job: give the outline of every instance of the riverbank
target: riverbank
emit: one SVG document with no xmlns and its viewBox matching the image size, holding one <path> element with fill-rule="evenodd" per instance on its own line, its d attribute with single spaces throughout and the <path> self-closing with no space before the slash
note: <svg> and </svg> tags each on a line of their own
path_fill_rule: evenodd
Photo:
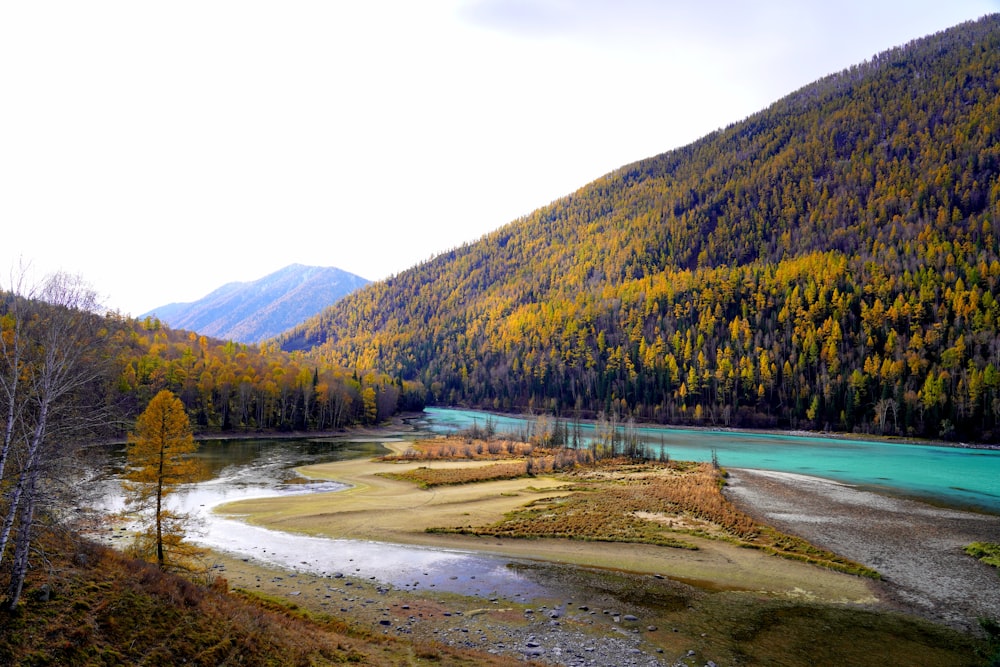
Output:
<svg viewBox="0 0 1000 667">
<path fill-rule="evenodd" d="M 756 519 L 879 571 L 884 580 L 871 585 L 884 606 L 912 613 L 968 631 L 975 631 L 981 618 L 1000 619 L 1000 580 L 995 569 L 963 553 L 963 548 L 974 541 L 1000 542 L 1000 516 L 940 508 L 909 499 L 886 496 L 828 480 L 801 475 L 758 470 L 731 470 L 725 494 L 732 502 Z"/>
<path fill-rule="evenodd" d="M 993 517 L 974 515 L 986 523 L 964 523 L 967 515 L 889 499 L 814 478 L 733 470 L 728 493 L 741 507 L 792 533 L 810 538 L 807 528 L 837 523 L 849 535 L 851 525 L 866 526 L 872 513 L 906 513 L 929 533 L 904 525 L 879 537 L 885 524 L 868 526 L 850 545 L 844 539 L 825 545 L 835 550 L 869 548 L 885 558 L 871 565 L 888 575 L 884 583 L 853 577 L 712 540 L 698 540 L 699 551 L 554 539 L 514 540 L 423 533 L 425 525 L 441 525 L 443 516 L 468 523 L 496 515 L 511 499 L 523 504 L 541 489 L 548 495 L 559 493 L 555 478 L 529 480 L 536 486 L 507 486 L 480 493 L 472 492 L 482 484 L 430 490 L 376 475 L 383 470 L 398 471 L 418 465 L 377 461 L 348 461 L 304 469 L 308 474 L 354 484 L 350 491 L 313 497 L 308 505 L 296 504 L 308 498 L 268 499 L 245 519 L 275 528 L 358 539 L 371 539 L 498 554 L 537 572 L 565 596 L 526 601 L 453 595 L 429 589 L 398 590 L 373 580 L 273 569 L 247 559 L 222 557 L 220 572 L 232 587 L 282 598 L 305 608 L 347 618 L 385 634 L 495 652 L 557 664 L 679 664 L 686 658 L 701 664 L 804 664 L 901 665 L 974 664 L 969 635 L 983 606 L 951 607 L 950 583 L 943 569 L 968 566 L 997 579 L 994 571 L 970 558 L 956 566 L 953 547 L 945 548 L 946 560 L 925 557 L 943 524 L 959 522 L 971 534 L 992 526 Z M 920 575 L 937 585 L 930 608 L 908 597 L 920 590 Z M 965 636 L 892 613 L 901 610 L 960 628 Z M 905 562 L 913 582 L 884 564 L 895 557 Z M 914 532 L 912 543 L 889 544 L 879 540 L 900 538 L 899 531 Z M 249 510 L 256 501 L 243 501 L 224 508 Z M 982 596 L 999 599 L 987 585 Z"/>
<path fill-rule="evenodd" d="M 302 467 L 303 476 L 347 483 L 351 488 L 339 492 L 245 500 L 221 506 L 217 511 L 264 527 L 325 537 L 406 544 L 443 549 L 481 552 L 511 558 L 536 560 L 659 575 L 717 590 L 750 590 L 827 602 L 874 606 L 905 611 L 967 631 L 976 631 L 980 618 L 1000 618 L 1000 580 L 995 570 L 962 553 L 971 541 L 1000 542 L 1000 516 L 937 508 L 917 501 L 886 496 L 828 480 L 796 474 L 741 469 L 731 470 L 725 493 L 732 503 L 758 520 L 879 571 L 884 581 L 871 581 L 772 556 L 723 541 L 683 536 L 699 548 L 695 551 L 632 543 L 624 550 L 605 543 L 566 539 L 506 539 L 425 532 L 430 527 L 456 528 L 488 524 L 540 497 L 557 497 L 566 493 L 558 477 L 536 477 L 421 489 L 414 484 L 384 476 L 429 465 L 439 469 L 489 465 L 490 461 L 388 461 L 359 459 Z M 393 452 L 401 455 L 410 445 L 406 441 L 384 443 Z"/>
</svg>

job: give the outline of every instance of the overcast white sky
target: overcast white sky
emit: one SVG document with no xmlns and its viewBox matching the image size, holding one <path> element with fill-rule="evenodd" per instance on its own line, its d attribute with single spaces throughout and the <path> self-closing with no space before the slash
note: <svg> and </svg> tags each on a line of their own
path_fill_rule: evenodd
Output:
<svg viewBox="0 0 1000 667">
<path fill-rule="evenodd" d="M 227 282 L 254 280 L 291 263 L 333 266 L 379 280 L 508 223 L 629 162 L 676 148 L 750 114 L 804 85 L 908 41 L 999 10 L 1000 0 L 847 0 L 835 3 L 792 0 L 671 2 L 667 0 L 335 0 L 0 1 L 0 286 L 21 257 L 39 274 L 59 269 L 82 274 L 111 307 L 135 315 L 170 302 L 195 300 Z"/>
</svg>

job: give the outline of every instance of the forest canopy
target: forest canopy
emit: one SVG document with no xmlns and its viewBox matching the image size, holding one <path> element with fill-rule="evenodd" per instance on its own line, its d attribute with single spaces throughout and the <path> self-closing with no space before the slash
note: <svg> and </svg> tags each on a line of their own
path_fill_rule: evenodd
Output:
<svg viewBox="0 0 1000 667">
<path fill-rule="evenodd" d="M 374 370 L 426 386 L 430 402 L 512 411 L 544 411 L 566 416 L 603 414 L 654 422 L 828 429 L 995 441 L 1000 413 L 1000 255 L 1000 17 L 990 16 L 908 44 L 803 88 L 748 118 L 680 149 L 627 165 L 518 221 L 350 296 L 277 340 L 284 350 L 314 350 L 309 357 L 342 367 Z"/>
</svg>

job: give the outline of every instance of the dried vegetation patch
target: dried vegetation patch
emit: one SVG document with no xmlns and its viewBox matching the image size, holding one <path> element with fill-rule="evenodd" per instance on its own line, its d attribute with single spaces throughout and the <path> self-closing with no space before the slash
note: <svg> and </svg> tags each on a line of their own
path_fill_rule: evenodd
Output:
<svg viewBox="0 0 1000 667">
<path fill-rule="evenodd" d="M 524 476 L 526 472 L 527 463 L 523 461 L 505 463 L 498 463 L 484 466 L 465 468 L 433 468 L 424 466 L 408 471 L 398 473 L 392 472 L 378 473 L 382 476 L 412 482 L 423 488 L 431 488 L 436 486 L 462 484 L 496 480 L 511 479 Z"/>
<path fill-rule="evenodd" d="M 586 451 L 561 449 L 541 450 L 522 443 L 505 442 L 494 448 L 501 455 L 525 457 L 518 461 L 466 468 L 437 469 L 424 467 L 394 476 L 425 486 L 465 483 L 515 477 L 539 471 L 561 474 L 571 494 L 538 498 L 489 525 L 428 529 L 432 532 L 523 538 L 553 537 L 596 541 L 641 543 L 688 549 L 697 548 L 683 537 L 690 535 L 730 541 L 745 546 L 845 572 L 877 578 L 877 572 L 755 521 L 728 501 L 720 490 L 725 484 L 724 472 L 707 463 L 633 461 L 625 458 L 593 460 Z M 459 459 L 463 452 L 470 452 L 473 458 L 490 453 L 489 443 L 452 441 L 432 442 L 410 452 L 407 460 Z"/>
<path fill-rule="evenodd" d="M 463 649 L 386 637 L 346 620 L 307 611 L 290 602 L 240 591 L 229 592 L 226 580 L 218 578 L 202 584 L 158 569 L 155 565 L 126 557 L 110 548 L 61 536 L 40 539 L 38 547 L 46 553 L 45 566 L 30 570 L 23 601 L 14 611 L 0 610 L 0 665 L 229 665 L 264 666 L 279 665 L 312 666 L 351 664 L 383 666 L 410 664 L 514 665 L 514 660 Z M 5 583 L 6 572 L 0 570 L 0 583 Z"/>
</svg>

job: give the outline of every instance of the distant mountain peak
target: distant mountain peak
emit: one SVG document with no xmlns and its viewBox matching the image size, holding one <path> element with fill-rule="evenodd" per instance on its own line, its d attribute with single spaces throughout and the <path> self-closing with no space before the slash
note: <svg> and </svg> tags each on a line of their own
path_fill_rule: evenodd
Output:
<svg viewBox="0 0 1000 667">
<path fill-rule="evenodd" d="M 205 335 L 247 343 L 255 343 L 277 335 L 303 322 L 350 293 L 367 285 L 368 280 L 334 267 L 311 266 L 294 263 L 254 281 L 226 283 L 200 299 L 192 302 L 167 304 L 151 310 L 139 317 L 154 316 L 172 328 L 192 330 Z"/>
</svg>

